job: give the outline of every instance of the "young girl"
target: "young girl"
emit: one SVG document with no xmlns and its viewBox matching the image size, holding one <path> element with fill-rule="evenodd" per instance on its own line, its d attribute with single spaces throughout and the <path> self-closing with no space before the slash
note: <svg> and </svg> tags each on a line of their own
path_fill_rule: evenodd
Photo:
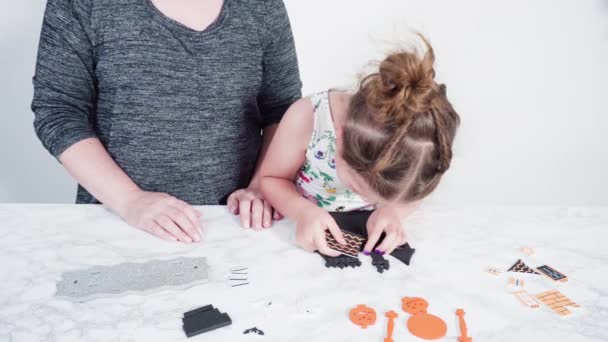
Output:
<svg viewBox="0 0 608 342">
<path fill-rule="evenodd" d="M 446 97 L 445 86 L 437 84 L 434 79 L 434 51 L 424 37 L 420 36 L 428 51 L 421 57 L 415 52 L 400 52 L 389 55 L 381 63 L 377 72 L 366 77 L 355 94 L 330 90 L 300 100 L 292 105 L 281 122 L 261 167 L 261 190 L 266 199 L 280 212 L 297 223 L 296 242 L 304 249 L 334 256 L 341 254 L 328 248 L 324 232 L 328 229 L 340 244 L 345 242 L 340 230 L 327 211 L 374 210 L 367 223 L 369 237 L 363 253 L 370 255 L 382 232 L 387 236 L 374 252 L 384 254 L 405 243 L 406 238 L 401 223 L 417 206 L 420 200 L 432 192 L 449 167 L 452 156 L 452 145 L 459 122 L 459 117 Z"/>
</svg>

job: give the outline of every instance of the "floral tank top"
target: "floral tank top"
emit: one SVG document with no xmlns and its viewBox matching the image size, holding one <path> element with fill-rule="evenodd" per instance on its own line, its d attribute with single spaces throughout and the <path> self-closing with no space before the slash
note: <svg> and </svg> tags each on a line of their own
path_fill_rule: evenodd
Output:
<svg viewBox="0 0 608 342">
<path fill-rule="evenodd" d="M 366 202 L 358 195 L 345 187 L 336 174 L 335 155 L 336 147 L 335 130 L 329 100 L 329 90 L 312 95 L 310 99 L 314 107 L 314 123 L 311 138 L 306 151 L 305 161 L 296 178 L 296 186 L 299 193 L 322 208 L 332 211 L 372 210 L 374 206 Z"/>
</svg>

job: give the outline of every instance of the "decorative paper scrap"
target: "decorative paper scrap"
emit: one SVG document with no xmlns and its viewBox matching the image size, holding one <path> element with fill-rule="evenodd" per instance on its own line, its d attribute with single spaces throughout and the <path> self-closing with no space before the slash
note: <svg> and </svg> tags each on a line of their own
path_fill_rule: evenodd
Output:
<svg viewBox="0 0 608 342">
<path fill-rule="evenodd" d="M 580 306 L 570 299 L 559 292 L 559 291 L 553 290 L 538 294 L 535 296 L 555 312 L 562 316 L 565 316 L 571 314 L 571 311 L 566 308 L 566 306 L 579 308 Z"/>
<path fill-rule="evenodd" d="M 538 300 L 534 297 L 524 290 L 520 290 L 513 293 L 520 302 L 525 305 L 531 308 L 539 308 L 540 304 Z"/>
<path fill-rule="evenodd" d="M 538 272 L 528 266 L 520 259 L 518 259 L 508 270 L 508 272 L 515 272 L 524 273 L 535 274 L 539 274 Z"/>
</svg>

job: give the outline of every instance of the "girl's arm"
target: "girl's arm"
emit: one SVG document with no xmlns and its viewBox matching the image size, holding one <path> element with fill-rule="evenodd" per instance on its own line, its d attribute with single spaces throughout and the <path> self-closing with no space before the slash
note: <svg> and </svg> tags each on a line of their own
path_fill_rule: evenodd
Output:
<svg viewBox="0 0 608 342">
<path fill-rule="evenodd" d="M 275 135 L 278 128 L 278 124 L 274 124 L 264 128 L 262 134 L 262 138 L 263 140 L 259 155 L 254 174 L 251 181 L 249 186 L 252 187 L 259 188 L 261 175 L 260 171 L 262 163 L 267 153 L 270 146 L 271 141 L 273 140 Z"/>
<path fill-rule="evenodd" d="M 289 109 L 281 121 L 262 164 L 260 184 L 262 193 L 272 206 L 287 217 L 296 222 L 296 238 L 299 245 L 310 252 L 316 250 L 327 255 L 336 256 L 341 253 L 328 249 L 324 231 L 329 230 L 339 243 L 346 244 L 341 232 L 331 215 L 308 200 L 298 193 L 294 184 L 295 177 L 304 162 L 306 149 L 312 133 L 314 121 L 314 112 L 313 107 L 309 99 L 302 99 L 293 104 Z"/>
<path fill-rule="evenodd" d="M 317 207 L 298 193 L 294 183 L 295 177 L 305 160 L 306 149 L 312 133 L 314 120 L 313 106 L 308 99 L 301 99 L 294 103 L 285 114 L 277 129 L 260 168 L 260 183 L 262 194 L 273 206 L 277 210 L 290 219 L 296 220 L 298 213 L 304 209 Z"/>
</svg>

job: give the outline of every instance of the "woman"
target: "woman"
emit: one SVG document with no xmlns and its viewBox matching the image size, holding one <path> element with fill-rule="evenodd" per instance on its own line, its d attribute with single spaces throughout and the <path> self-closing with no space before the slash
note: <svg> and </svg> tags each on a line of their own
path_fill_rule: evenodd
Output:
<svg viewBox="0 0 608 342">
<path fill-rule="evenodd" d="M 36 133 L 44 145 L 79 183 L 77 203 L 103 203 L 132 225 L 167 240 L 195 242 L 201 239 L 200 216 L 191 204 L 227 204 L 232 213 L 240 215 L 243 226 L 256 228 L 269 227 L 273 218 L 279 218 L 259 192 L 256 160 L 261 160 L 281 118 L 287 108 L 302 95 L 293 39 L 286 10 L 281 0 L 248 1 L 244 0 L 104 0 L 48 0 L 42 29 L 34 85 L 33 111 Z"/>
</svg>

